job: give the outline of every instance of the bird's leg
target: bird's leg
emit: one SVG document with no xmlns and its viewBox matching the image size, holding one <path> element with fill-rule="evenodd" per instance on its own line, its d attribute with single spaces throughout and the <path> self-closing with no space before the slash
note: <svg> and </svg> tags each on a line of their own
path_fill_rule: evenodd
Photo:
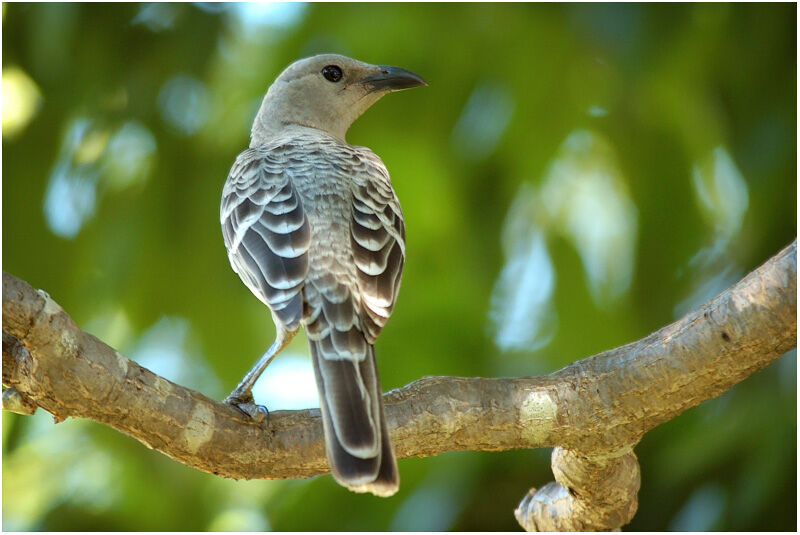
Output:
<svg viewBox="0 0 800 535">
<path fill-rule="evenodd" d="M 252 388 L 257 380 L 269 364 L 282 349 L 286 347 L 296 334 L 297 330 L 289 331 L 278 325 L 278 331 L 275 340 L 252 368 L 247 373 L 236 388 L 224 399 L 224 403 L 231 404 L 258 422 L 269 416 L 266 407 L 255 404 L 252 394 Z"/>
</svg>

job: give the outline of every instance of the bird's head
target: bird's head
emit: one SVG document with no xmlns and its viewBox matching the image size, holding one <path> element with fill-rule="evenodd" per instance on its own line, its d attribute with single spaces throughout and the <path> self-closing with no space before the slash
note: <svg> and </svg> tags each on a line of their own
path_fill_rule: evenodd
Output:
<svg viewBox="0 0 800 535">
<path fill-rule="evenodd" d="M 318 129 L 342 140 L 348 128 L 363 112 L 384 95 L 390 92 L 427 84 L 422 78 L 403 68 L 368 64 L 341 55 L 325 54 L 298 60 L 285 69 L 269 88 L 253 125 L 251 146 L 260 144 L 277 134 L 289 125 L 299 125 Z"/>
</svg>

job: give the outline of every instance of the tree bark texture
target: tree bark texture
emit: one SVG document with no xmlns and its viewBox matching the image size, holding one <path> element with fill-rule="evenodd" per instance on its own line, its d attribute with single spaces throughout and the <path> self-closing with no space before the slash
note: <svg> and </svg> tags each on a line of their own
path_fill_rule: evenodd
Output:
<svg viewBox="0 0 800 535">
<path fill-rule="evenodd" d="M 515 448 L 554 447 L 553 467 L 557 482 L 529 492 L 515 512 L 520 524 L 528 530 L 613 530 L 630 521 L 636 509 L 636 495 L 640 482 L 638 464 L 632 450 L 645 432 L 709 398 L 715 397 L 796 346 L 796 240 L 745 278 L 693 312 L 638 341 L 586 358 L 546 376 L 509 378 L 424 377 L 384 396 L 392 443 L 398 457 L 429 456 L 453 450 L 499 451 Z M 127 434 L 182 463 L 215 474 L 236 479 L 309 477 L 328 472 L 319 409 L 271 412 L 268 422 L 256 423 L 233 408 L 153 374 L 78 327 L 70 317 L 48 294 L 5 272 L 3 276 L 3 360 L 4 408 L 28 415 L 40 406 L 60 421 L 68 417 L 86 417 Z"/>
</svg>

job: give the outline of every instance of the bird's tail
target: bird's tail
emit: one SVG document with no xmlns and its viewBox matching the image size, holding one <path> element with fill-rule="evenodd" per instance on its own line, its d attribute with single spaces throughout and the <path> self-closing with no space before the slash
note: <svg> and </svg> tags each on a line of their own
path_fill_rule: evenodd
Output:
<svg viewBox="0 0 800 535">
<path fill-rule="evenodd" d="M 365 341 L 361 332 L 355 329 L 349 331 L 350 336 L 360 338 L 357 345 L 367 348 L 361 359 L 341 358 L 341 352 L 330 351 L 341 342 L 330 338 L 340 333 L 332 333 L 318 340 L 309 340 L 314 369 L 319 393 L 327 455 L 334 478 L 342 485 L 355 492 L 369 492 L 375 495 L 385 497 L 393 495 L 399 488 L 399 477 L 395 459 L 389 440 L 373 346 Z M 329 358 L 335 354 L 338 358 Z"/>
</svg>

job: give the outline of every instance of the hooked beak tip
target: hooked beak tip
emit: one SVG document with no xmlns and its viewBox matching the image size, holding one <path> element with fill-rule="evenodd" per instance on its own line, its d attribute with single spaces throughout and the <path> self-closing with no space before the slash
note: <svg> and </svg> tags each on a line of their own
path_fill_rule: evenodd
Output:
<svg viewBox="0 0 800 535">
<path fill-rule="evenodd" d="M 379 66 L 380 72 L 376 74 L 368 76 L 360 81 L 368 88 L 370 92 L 385 90 L 390 91 L 395 91 L 428 85 L 426 81 L 418 75 L 408 70 L 399 67 L 385 66 Z"/>
</svg>

